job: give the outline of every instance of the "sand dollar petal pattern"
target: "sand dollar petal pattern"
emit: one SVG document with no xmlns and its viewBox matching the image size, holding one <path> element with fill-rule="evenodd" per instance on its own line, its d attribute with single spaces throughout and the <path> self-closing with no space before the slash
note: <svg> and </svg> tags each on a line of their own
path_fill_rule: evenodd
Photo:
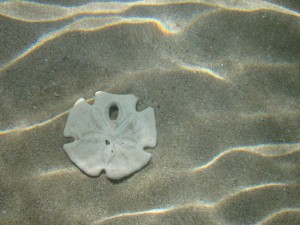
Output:
<svg viewBox="0 0 300 225">
<path fill-rule="evenodd" d="M 71 161 L 87 174 L 91 176 L 98 176 L 104 169 L 108 178 L 115 179 L 119 179 L 127 176 L 139 170 L 147 164 L 151 158 L 151 154 L 144 151 L 144 147 L 156 147 L 157 135 L 154 110 L 150 107 L 140 112 L 136 112 L 137 97 L 133 95 L 116 95 L 101 91 L 95 94 L 95 101 L 93 105 L 88 104 L 84 99 L 80 98 L 75 104 L 71 110 L 64 131 L 64 136 L 74 138 L 74 142 L 65 144 L 64 149 Z"/>
</svg>

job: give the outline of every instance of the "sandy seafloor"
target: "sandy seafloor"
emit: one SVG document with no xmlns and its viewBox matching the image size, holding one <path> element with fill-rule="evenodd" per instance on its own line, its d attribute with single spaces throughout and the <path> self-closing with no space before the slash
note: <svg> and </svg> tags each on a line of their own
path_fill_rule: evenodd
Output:
<svg viewBox="0 0 300 225">
<path fill-rule="evenodd" d="M 300 225 L 300 4 L 295 1 L 270 1 L 144 1 L 104 2 L 41 0 L 37 1 L 0 1 L 0 224 L 89 224 L 94 225 L 125 224 L 244 225 Z M 96 91 L 105 91 L 117 94 L 134 94 L 139 97 L 138 110 L 142 110 L 150 106 L 155 109 L 158 140 L 156 148 L 144 150 L 152 154 L 152 161 L 140 171 L 125 179 L 114 181 L 107 179 L 104 172 L 97 178 L 88 177 L 71 162 L 63 150 L 63 144 L 68 142 L 63 133 L 69 111 L 79 97 L 92 100 Z"/>
</svg>

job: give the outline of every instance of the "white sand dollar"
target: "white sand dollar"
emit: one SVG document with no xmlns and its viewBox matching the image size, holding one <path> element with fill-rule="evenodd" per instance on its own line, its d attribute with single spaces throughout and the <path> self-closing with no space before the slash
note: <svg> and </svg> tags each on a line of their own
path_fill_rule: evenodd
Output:
<svg viewBox="0 0 300 225">
<path fill-rule="evenodd" d="M 151 158 L 151 154 L 144 151 L 144 147 L 156 147 L 157 135 L 154 110 L 150 107 L 140 112 L 136 112 L 137 97 L 133 95 L 117 95 L 99 91 L 95 95 L 95 101 L 93 105 L 88 104 L 84 99 L 80 98 L 75 104 L 71 110 L 64 131 L 64 136 L 75 138 L 74 142 L 70 143 L 64 145 L 64 149 L 71 161 L 87 174 L 91 176 L 98 176 L 104 169 L 108 178 L 115 179 L 119 179 L 127 176 L 139 170 L 147 164 Z"/>
</svg>

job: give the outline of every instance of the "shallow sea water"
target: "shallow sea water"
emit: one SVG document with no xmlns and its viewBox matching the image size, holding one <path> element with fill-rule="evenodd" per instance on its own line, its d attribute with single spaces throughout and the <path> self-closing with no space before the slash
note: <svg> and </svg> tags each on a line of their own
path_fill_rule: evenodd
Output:
<svg viewBox="0 0 300 225">
<path fill-rule="evenodd" d="M 95 1 L 81 0 L 76 2 L 52 0 L 34 1 L 0 1 L 0 224 L 89 224 L 93 225 L 116 224 L 148 224 L 268 225 L 300 225 L 300 4 L 295 1 L 238 1 L 207 0 L 191 1 Z M 63 149 L 63 145 L 69 141 L 63 134 L 69 111 L 78 98 L 82 97 L 92 102 L 96 91 L 104 91 L 116 94 L 134 94 L 139 97 L 137 111 L 153 106 L 156 115 L 157 137 L 157 147 L 144 149 L 153 155 L 150 163 L 137 173 L 120 180 L 108 180 L 104 173 L 95 178 L 85 175 L 70 161 Z"/>
</svg>

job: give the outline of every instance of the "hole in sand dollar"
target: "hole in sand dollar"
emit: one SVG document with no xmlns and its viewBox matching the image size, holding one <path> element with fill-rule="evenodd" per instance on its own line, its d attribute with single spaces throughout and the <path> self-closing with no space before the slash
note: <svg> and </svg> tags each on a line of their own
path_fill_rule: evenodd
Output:
<svg viewBox="0 0 300 225">
<path fill-rule="evenodd" d="M 105 140 L 106 145 L 110 145 L 110 142 L 107 140 Z"/>
<path fill-rule="evenodd" d="M 109 117 L 111 120 L 115 120 L 117 119 L 119 110 L 116 104 L 114 104 L 110 106 L 109 111 Z"/>
<path fill-rule="evenodd" d="M 75 141 L 75 138 L 71 137 L 65 137 L 66 143 L 71 143 Z"/>
</svg>

